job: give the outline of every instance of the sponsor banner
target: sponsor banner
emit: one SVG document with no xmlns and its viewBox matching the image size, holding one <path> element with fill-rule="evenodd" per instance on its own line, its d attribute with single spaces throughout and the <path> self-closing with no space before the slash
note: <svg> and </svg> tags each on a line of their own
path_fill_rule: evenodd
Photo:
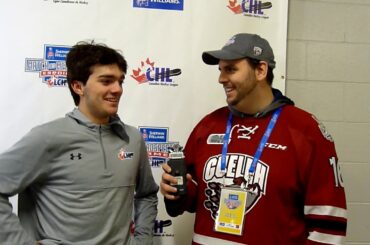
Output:
<svg viewBox="0 0 370 245">
<path fill-rule="evenodd" d="M 219 74 L 217 66 L 209 66 L 204 64 L 201 58 L 202 51 L 220 49 L 234 33 L 247 32 L 257 33 L 270 41 L 275 53 L 276 62 L 274 86 L 284 92 L 285 83 L 287 11 L 288 0 L 187 0 L 111 0 L 107 1 L 89 0 L 35 0 L 33 1 L 4 1 L 0 5 L 0 24 L 2 35 L 0 69 L 2 69 L 3 86 L 0 92 L 1 108 L 4 115 L 14 115 L 13 119 L 4 120 L 0 129 L 1 140 L 0 151 L 5 151 L 33 127 L 64 115 L 75 107 L 67 84 L 65 59 L 71 47 L 79 41 L 94 41 L 122 51 L 128 62 L 128 67 L 123 87 L 123 92 L 118 113 L 125 123 L 138 127 L 145 141 L 151 166 L 155 180 L 159 185 L 163 171 L 161 165 L 168 161 L 168 150 L 178 144 L 184 145 L 191 131 L 203 116 L 225 104 L 225 95 L 222 86 L 217 82 Z M 194 215 L 187 213 L 175 218 L 168 217 L 163 202 L 163 196 L 159 193 L 158 215 L 154 230 L 157 245 L 191 244 Z M 212 132 L 206 143 L 216 146 L 222 144 L 223 132 Z M 127 152 L 123 149 L 117 149 L 117 157 L 123 161 L 132 157 L 132 152 Z M 286 150 L 286 146 L 269 142 L 265 146 L 275 150 Z M 243 130 L 246 139 L 252 135 L 254 128 Z M 239 161 L 246 160 L 247 156 L 229 156 Z M 77 160 L 79 156 L 77 151 L 71 157 Z M 213 164 L 220 160 L 216 157 L 211 159 Z M 14 91 L 19 99 L 14 103 Z M 14 201 L 13 206 L 15 212 L 18 202 Z M 213 171 L 211 163 L 205 163 Z M 208 175 L 211 180 L 216 175 Z M 265 170 L 262 163 L 260 169 Z M 166 125 L 161 127 L 152 125 Z"/>
</svg>

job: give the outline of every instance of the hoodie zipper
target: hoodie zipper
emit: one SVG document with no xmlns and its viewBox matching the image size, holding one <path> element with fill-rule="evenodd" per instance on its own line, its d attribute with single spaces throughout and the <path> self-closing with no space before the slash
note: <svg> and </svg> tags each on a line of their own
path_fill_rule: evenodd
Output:
<svg viewBox="0 0 370 245">
<path fill-rule="evenodd" d="M 100 124 L 99 127 L 99 140 L 103 155 L 104 166 L 104 170 L 108 169 L 107 168 L 106 155 L 102 140 L 102 129 Z"/>
</svg>

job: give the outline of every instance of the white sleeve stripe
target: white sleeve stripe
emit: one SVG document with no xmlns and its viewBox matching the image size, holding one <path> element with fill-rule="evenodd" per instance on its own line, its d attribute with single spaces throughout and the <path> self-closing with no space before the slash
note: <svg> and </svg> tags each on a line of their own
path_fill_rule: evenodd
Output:
<svg viewBox="0 0 370 245">
<path fill-rule="evenodd" d="M 226 240 L 212 237 L 199 234 L 195 233 L 194 232 L 193 238 L 193 242 L 195 242 L 199 244 L 204 244 L 221 245 L 242 245 L 246 243 L 239 243 Z"/>
<path fill-rule="evenodd" d="M 345 209 L 332 206 L 307 206 L 307 204 L 304 208 L 304 214 L 307 215 L 311 215 L 309 214 L 316 215 L 326 215 L 336 217 L 347 218 L 347 210 Z"/>
<path fill-rule="evenodd" d="M 310 232 L 309 235 L 308 239 L 312 241 L 329 244 L 335 244 L 337 245 L 344 244 L 344 236 L 334 235 L 326 234 L 315 231 L 314 232 Z"/>
</svg>

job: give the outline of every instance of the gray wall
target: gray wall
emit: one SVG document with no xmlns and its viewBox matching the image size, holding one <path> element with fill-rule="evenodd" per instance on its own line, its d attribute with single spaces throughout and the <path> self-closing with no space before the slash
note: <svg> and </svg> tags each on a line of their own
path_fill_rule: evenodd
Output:
<svg viewBox="0 0 370 245">
<path fill-rule="evenodd" d="M 347 245 L 370 244 L 370 0 L 289 0 L 289 11 L 286 95 L 294 100 L 298 106 L 314 114 L 322 121 L 334 138 L 345 184 L 348 208 Z"/>
</svg>

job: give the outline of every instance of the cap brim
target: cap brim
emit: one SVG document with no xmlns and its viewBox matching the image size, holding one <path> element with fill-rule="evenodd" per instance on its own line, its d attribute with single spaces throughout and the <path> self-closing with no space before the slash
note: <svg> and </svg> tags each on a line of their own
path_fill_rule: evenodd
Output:
<svg viewBox="0 0 370 245">
<path fill-rule="evenodd" d="M 202 57 L 203 62 L 210 65 L 215 65 L 219 63 L 219 60 L 233 60 L 243 58 L 243 56 L 237 55 L 233 53 L 223 50 L 217 50 L 213 51 L 209 51 L 203 52 Z"/>
</svg>

